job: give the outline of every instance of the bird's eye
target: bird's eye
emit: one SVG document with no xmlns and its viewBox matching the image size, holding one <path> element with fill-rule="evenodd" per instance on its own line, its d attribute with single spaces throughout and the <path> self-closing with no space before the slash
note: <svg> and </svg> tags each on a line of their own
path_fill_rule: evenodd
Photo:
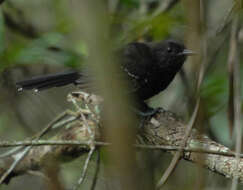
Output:
<svg viewBox="0 0 243 190">
<path fill-rule="evenodd" d="M 167 49 L 168 54 L 169 53 L 173 52 L 172 51 L 172 50 L 169 46 Z"/>
</svg>

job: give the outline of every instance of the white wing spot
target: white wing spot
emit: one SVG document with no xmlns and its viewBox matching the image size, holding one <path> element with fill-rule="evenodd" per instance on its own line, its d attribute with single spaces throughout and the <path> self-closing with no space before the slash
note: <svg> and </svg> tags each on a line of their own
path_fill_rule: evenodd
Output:
<svg viewBox="0 0 243 190">
<path fill-rule="evenodd" d="M 137 79 L 139 79 L 139 77 L 129 72 L 128 69 L 123 67 L 123 70 L 131 77 Z"/>
<path fill-rule="evenodd" d="M 23 91 L 23 89 L 24 88 L 20 87 L 17 89 L 19 92 Z"/>
</svg>

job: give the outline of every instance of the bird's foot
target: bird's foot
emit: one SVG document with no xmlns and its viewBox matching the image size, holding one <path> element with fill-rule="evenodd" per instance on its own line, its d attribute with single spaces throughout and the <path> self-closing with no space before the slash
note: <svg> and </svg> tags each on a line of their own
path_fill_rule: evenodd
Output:
<svg viewBox="0 0 243 190">
<path fill-rule="evenodd" d="M 136 114 L 138 114 L 140 116 L 145 117 L 149 117 L 150 116 L 151 117 L 160 112 L 164 110 L 164 109 L 160 107 L 158 108 L 152 108 L 148 107 L 147 109 L 143 111 L 135 109 Z"/>
<path fill-rule="evenodd" d="M 146 111 L 136 110 L 136 113 L 140 116 L 139 127 L 140 129 L 143 128 L 143 127 L 147 121 L 151 119 L 152 117 L 158 113 L 163 112 L 164 110 L 164 109 L 160 107 L 158 108 L 152 108 L 148 107 L 148 109 Z"/>
</svg>

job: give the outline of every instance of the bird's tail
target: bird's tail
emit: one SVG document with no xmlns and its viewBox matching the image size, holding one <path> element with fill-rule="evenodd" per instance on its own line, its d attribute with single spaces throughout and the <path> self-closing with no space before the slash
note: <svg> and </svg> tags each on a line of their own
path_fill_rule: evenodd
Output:
<svg viewBox="0 0 243 190">
<path fill-rule="evenodd" d="M 78 72 L 74 71 L 69 71 L 71 72 L 63 72 L 54 74 L 44 75 L 39 76 L 25 80 L 16 83 L 16 84 L 18 91 L 35 89 L 33 90 L 38 91 L 54 87 L 65 86 L 63 85 L 73 84 L 71 83 L 75 84 L 78 79 L 80 78 L 80 74 Z"/>
</svg>

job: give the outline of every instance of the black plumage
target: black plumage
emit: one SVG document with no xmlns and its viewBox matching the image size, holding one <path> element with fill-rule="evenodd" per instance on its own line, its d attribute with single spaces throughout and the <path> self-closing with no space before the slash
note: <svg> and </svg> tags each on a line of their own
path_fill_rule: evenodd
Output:
<svg viewBox="0 0 243 190">
<path fill-rule="evenodd" d="M 131 43 L 125 46 L 119 54 L 120 60 L 120 66 L 121 70 L 125 75 L 128 81 L 129 81 L 130 91 L 136 98 L 141 106 L 141 109 L 144 110 L 142 107 L 146 107 L 144 101 L 148 99 L 162 91 L 169 85 L 177 73 L 181 68 L 187 56 L 193 54 L 193 52 L 186 49 L 182 43 L 172 40 L 166 40 L 161 42 L 153 43 L 141 43 L 137 42 Z M 37 91 L 54 87 L 62 86 L 73 83 L 73 84 L 87 87 L 91 81 L 90 76 L 87 77 L 87 73 L 74 71 L 66 72 L 48 75 L 44 75 L 22 81 L 16 83 L 19 91 L 24 90 L 34 89 Z"/>
</svg>

